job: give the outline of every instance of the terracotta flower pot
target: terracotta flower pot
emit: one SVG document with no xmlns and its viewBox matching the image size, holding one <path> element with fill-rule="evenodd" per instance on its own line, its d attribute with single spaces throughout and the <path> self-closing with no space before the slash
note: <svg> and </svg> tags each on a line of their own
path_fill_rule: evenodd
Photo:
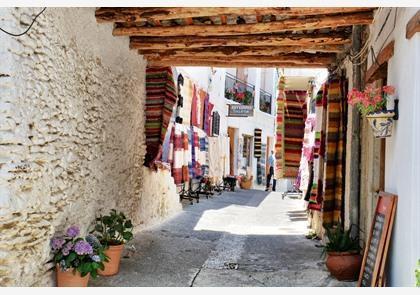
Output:
<svg viewBox="0 0 420 295">
<path fill-rule="evenodd" d="M 253 176 L 251 176 L 248 180 L 244 181 L 245 180 L 241 180 L 239 183 L 241 188 L 244 189 L 251 189 L 252 185 Z"/>
<path fill-rule="evenodd" d="M 73 268 L 71 268 L 66 271 L 62 271 L 60 267 L 57 264 L 56 269 L 56 273 L 57 287 L 87 287 L 90 276 L 90 274 L 85 275 L 87 276 L 81 277 L 81 275 L 78 271 L 74 272 L 73 273 Z"/>
<path fill-rule="evenodd" d="M 328 252 L 326 263 L 327 268 L 334 277 L 341 281 L 355 281 L 358 279 L 362 261 L 362 257 L 359 253 L 355 252 Z"/>
<path fill-rule="evenodd" d="M 121 255 L 124 245 L 122 244 L 123 245 L 108 246 L 110 247 L 106 250 L 105 251 L 105 255 L 109 256 L 109 261 L 104 263 L 105 267 L 103 271 L 99 269 L 98 270 L 98 274 L 102 275 L 103 276 L 111 276 L 116 274 L 120 271 L 119 270 Z"/>
</svg>

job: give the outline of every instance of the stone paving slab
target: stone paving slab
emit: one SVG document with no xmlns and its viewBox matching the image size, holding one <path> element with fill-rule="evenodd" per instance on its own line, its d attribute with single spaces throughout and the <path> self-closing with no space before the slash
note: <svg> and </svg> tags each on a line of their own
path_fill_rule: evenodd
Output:
<svg viewBox="0 0 420 295">
<path fill-rule="evenodd" d="M 306 239 L 304 235 L 308 232 L 306 214 L 301 200 L 281 198 L 281 193 L 256 190 L 238 190 L 234 192 L 225 192 L 221 195 L 203 199 L 192 205 L 185 203 L 183 212 L 161 224 L 138 233 L 132 243 L 136 248 L 135 252 L 128 252 L 130 258 L 123 258 L 119 274 L 109 278 L 101 277 L 90 282 L 90 286 L 140 286 L 144 287 L 161 286 L 233 286 L 237 287 L 268 286 L 286 287 L 295 286 L 355 286 L 356 282 L 338 282 L 330 276 L 321 257 L 321 249 L 316 247 L 319 241 Z"/>
</svg>

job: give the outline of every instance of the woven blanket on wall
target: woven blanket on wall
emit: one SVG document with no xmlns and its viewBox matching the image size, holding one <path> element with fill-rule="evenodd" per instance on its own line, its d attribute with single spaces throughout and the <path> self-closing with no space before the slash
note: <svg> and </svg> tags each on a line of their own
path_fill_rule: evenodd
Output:
<svg viewBox="0 0 420 295">
<path fill-rule="evenodd" d="M 338 224 L 341 220 L 343 185 L 343 160 L 344 144 L 343 107 L 342 102 L 346 99 L 342 89 L 343 85 L 343 81 L 339 79 L 334 79 L 329 82 L 328 93 L 328 99 L 326 125 L 326 153 L 325 158 L 324 191 L 322 207 L 322 216 L 324 225 L 331 225 Z"/>
<path fill-rule="evenodd" d="M 285 164 L 284 155 L 284 115 L 285 91 L 285 78 L 286 77 L 282 76 L 279 78 L 278 85 L 277 109 L 276 122 L 276 135 L 275 148 L 276 166 L 274 170 L 274 178 L 279 179 L 284 177 L 284 168 Z"/>
<path fill-rule="evenodd" d="M 262 129 L 260 129 L 256 128 L 255 130 L 254 128 L 254 157 L 258 159 L 261 158 L 262 152 L 262 141 L 261 143 L 262 137 Z M 258 164 L 257 165 L 258 167 Z"/>
<path fill-rule="evenodd" d="M 175 184 L 181 184 L 189 181 L 190 175 L 189 167 L 192 167 L 192 155 L 191 144 L 189 144 L 190 139 L 189 138 L 188 126 L 181 124 L 174 123 L 172 130 L 170 142 L 169 155 L 168 159 L 171 166 L 171 172 L 174 179 Z"/>
<path fill-rule="evenodd" d="M 327 99 L 328 87 L 325 83 L 318 92 L 316 98 L 316 119 L 315 132 L 314 155 L 313 174 L 314 172 L 313 180 L 309 202 L 308 209 L 320 211 L 322 207 L 323 189 L 324 162 L 325 146 L 326 113 L 327 109 Z"/>
<path fill-rule="evenodd" d="M 145 124 L 146 148 L 145 165 L 150 166 L 154 160 L 159 160 L 159 153 L 166 134 L 168 125 L 177 100 L 176 94 L 176 90 L 173 78 L 173 74 L 170 67 L 162 67 L 152 68 L 148 67 L 146 70 L 146 91 L 145 114 L 146 120 Z"/>
<path fill-rule="evenodd" d="M 307 96 L 307 91 L 289 91 L 285 90 L 286 97 L 284 111 L 284 152 L 285 166 L 284 177 L 291 177 L 296 178 L 298 174 L 301 156 L 302 145 L 304 134 L 304 127 L 305 113 L 304 109 Z"/>
<path fill-rule="evenodd" d="M 184 83 L 180 90 L 180 93 L 183 98 L 183 102 L 182 106 L 179 110 L 179 115 L 182 119 L 182 124 L 186 125 L 190 125 L 191 123 L 191 110 L 193 98 L 194 90 L 194 84 L 191 79 L 187 78 L 189 77 L 184 77 Z"/>
</svg>

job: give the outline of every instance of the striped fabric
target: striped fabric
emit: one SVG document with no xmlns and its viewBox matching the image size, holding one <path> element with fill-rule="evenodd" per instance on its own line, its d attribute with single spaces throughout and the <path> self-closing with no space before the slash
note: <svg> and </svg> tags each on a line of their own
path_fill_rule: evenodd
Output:
<svg viewBox="0 0 420 295">
<path fill-rule="evenodd" d="M 262 153 L 261 147 L 262 148 L 261 138 L 262 134 L 262 130 L 260 129 L 255 129 L 254 132 L 254 157 L 256 158 L 260 158 Z"/>
<path fill-rule="evenodd" d="M 188 77 L 184 77 L 184 85 L 180 88 L 180 93 L 183 98 L 183 104 L 179 112 L 179 116 L 183 119 L 182 123 L 186 125 L 190 125 L 191 123 L 191 110 L 194 91 L 193 92 L 194 88 L 193 83 Z"/>
<path fill-rule="evenodd" d="M 316 117 L 315 136 L 313 174 L 314 172 L 313 182 L 309 201 L 308 208 L 309 209 L 320 211 L 322 207 L 323 189 L 324 162 L 325 146 L 325 135 L 326 121 L 327 101 L 327 97 L 328 87 L 325 83 L 318 92 L 316 98 Z"/>
<path fill-rule="evenodd" d="M 146 95 L 145 112 L 146 120 L 145 124 L 146 144 L 145 166 L 150 166 L 154 160 L 158 160 L 161 146 L 164 140 L 168 125 L 177 99 L 176 96 L 176 91 L 172 71 L 170 67 L 162 67 L 152 68 L 148 67 L 146 70 Z"/>
<path fill-rule="evenodd" d="M 284 177 L 291 177 L 296 178 L 298 174 L 301 156 L 302 143 L 304 135 L 304 127 L 305 114 L 304 109 L 307 96 L 307 91 L 294 90 L 292 91 L 285 91 L 286 97 L 284 112 L 284 130 L 284 150 L 285 166 Z"/>
<path fill-rule="evenodd" d="M 284 163 L 285 165 L 284 158 L 284 115 L 285 85 L 285 76 L 280 76 L 278 83 L 278 91 L 279 89 L 277 100 L 277 105 L 276 128 L 276 136 L 275 149 L 276 165 L 274 173 L 274 178 L 279 179 L 284 177 Z"/>
<path fill-rule="evenodd" d="M 175 184 L 179 184 L 184 183 L 189 181 L 190 177 L 189 166 L 191 166 L 191 153 L 192 155 L 191 145 L 189 143 L 188 126 L 181 124 L 177 124 L 175 123 L 172 130 L 170 142 L 170 149 L 168 160 L 171 165 L 171 169 L 172 175 L 174 179 Z"/>
<path fill-rule="evenodd" d="M 342 199 L 343 189 L 343 174 L 342 170 L 343 164 L 344 133 L 343 122 L 343 108 L 342 103 L 344 100 L 344 94 L 342 90 L 342 81 L 339 79 L 333 79 L 329 82 L 328 93 L 327 118 L 326 121 L 326 146 L 325 169 L 325 183 L 322 209 L 323 223 L 325 225 L 331 225 L 338 224 L 341 220 Z"/>
</svg>

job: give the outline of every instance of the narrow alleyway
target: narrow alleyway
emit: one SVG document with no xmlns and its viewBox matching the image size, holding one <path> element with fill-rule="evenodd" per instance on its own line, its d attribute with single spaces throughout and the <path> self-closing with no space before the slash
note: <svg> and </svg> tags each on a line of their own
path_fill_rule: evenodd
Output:
<svg viewBox="0 0 420 295">
<path fill-rule="evenodd" d="M 138 234 L 134 242 L 136 252 L 126 252 L 131 258 L 123 258 L 120 272 L 117 276 L 91 280 L 91 286 L 255 286 L 351 286 L 354 284 L 339 282 L 330 277 L 320 256 L 321 249 L 314 246 L 319 242 L 306 239 L 307 227 L 306 214 L 301 200 L 287 198 L 283 200 L 279 192 L 269 193 L 259 190 L 239 190 L 235 192 L 225 192 L 221 195 L 189 205 L 185 205 L 184 211 L 163 224 Z"/>
</svg>

